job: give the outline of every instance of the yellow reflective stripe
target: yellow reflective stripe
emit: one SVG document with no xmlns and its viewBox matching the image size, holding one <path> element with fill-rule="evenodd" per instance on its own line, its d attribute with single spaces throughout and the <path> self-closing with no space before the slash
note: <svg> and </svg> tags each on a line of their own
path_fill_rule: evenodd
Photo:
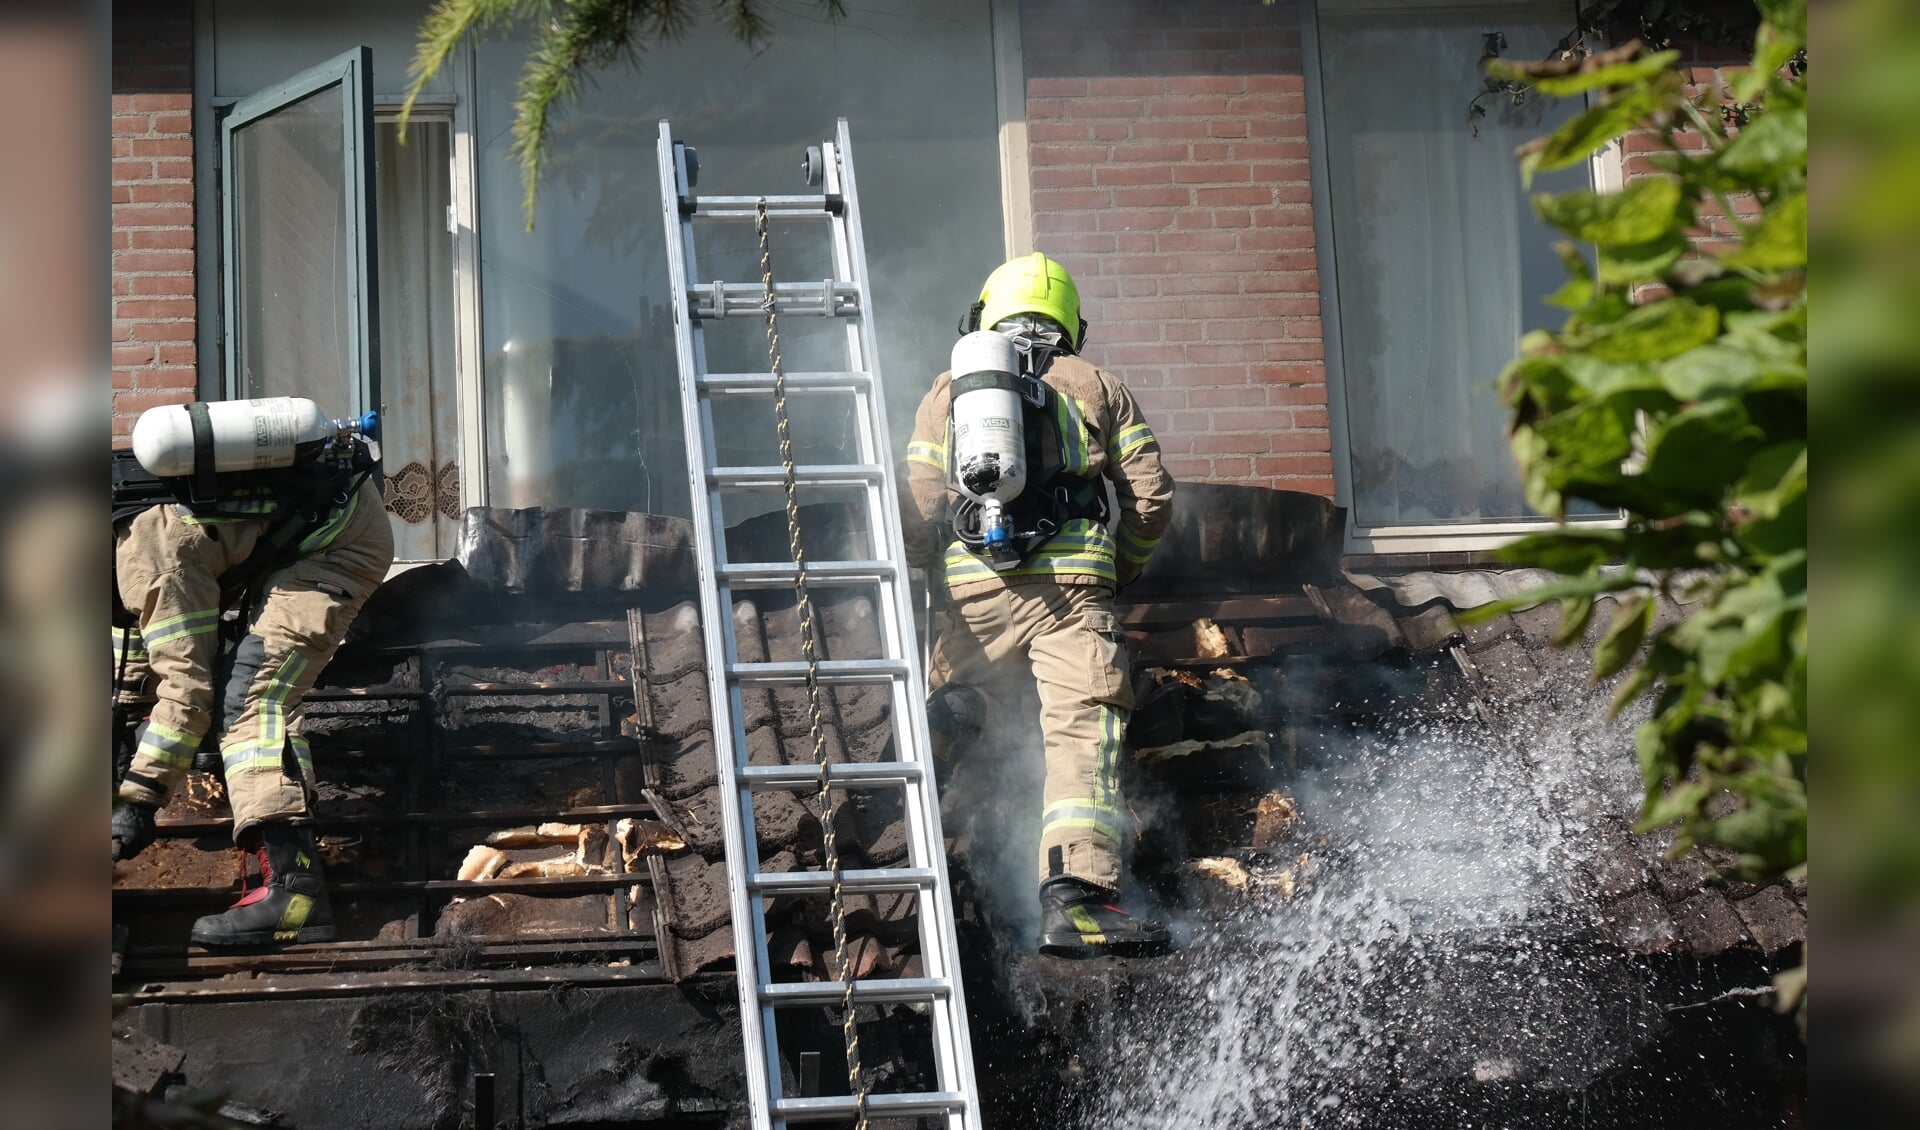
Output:
<svg viewBox="0 0 1920 1130">
<path fill-rule="evenodd" d="M 149 720 L 142 731 L 136 756 L 171 766 L 182 767 L 190 765 L 192 757 L 201 742 L 199 736 Z"/>
<path fill-rule="evenodd" d="M 296 733 L 289 736 L 288 740 L 294 751 L 296 760 L 303 772 L 304 776 L 310 778 L 314 775 L 311 749 L 310 745 L 304 736 Z"/>
<path fill-rule="evenodd" d="M 318 529 L 300 542 L 299 547 L 302 552 L 309 552 L 326 546 L 337 536 L 356 512 L 360 501 L 360 492 L 357 489 L 345 505 L 337 509 L 332 517 Z"/>
<path fill-rule="evenodd" d="M 146 658 L 147 651 L 142 633 L 137 630 L 124 630 L 120 628 L 112 628 L 111 633 L 113 654 L 117 657 L 123 654 L 130 658 Z"/>
<path fill-rule="evenodd" d="M 1157 537 L 1146 539 L 1140 538 L 1123 524 L 1120 531 L 1117 548 L 1124 559 L 1131 563 L 1138 564 L 1147 562 L 1162 538 Z"/>
<path fill-rule="evenodd" d="M 1157 441 L 1149 425 L 1143 422 L 1124 429 L 1113 439 L 1110 450 L 1113 459 L 1119 460 Z"/>
<path fill-rule="evenodd" d="M 1117 762 L 1124 743 L 1124 722 L 1120 709 L 1102 704 L 1100 708 L 1102 734 L 1094 785 L 1095 796 L 1105 808 L 1117 814 Z"/>
<path fill-rule="evenodd" d="M 1054 398 L 1056 406 L 1056 419 L 1060 430 L 1063 471 L 1072 474 L 1085 474 L 1090 468 L 1091 463 L 1087 442 L 1087 435 L 1084 423 L 1085 413 L 1083 407 L 1072 397 L 1057 393 Z"/>
<path fill-rule="evenodd" d="M 908 446 L 907 458 L 910 463 L 918 463 L 932 467 L 944 473 L 947 466 L 947 450 L 944 445 L 921 441 L 911 441 Z"/>
<path fill-rule="evenodd" d="M 1121 821 L 1117 810 L 1109 806 L 1095 803 L 1091 798 L 1067 798 L 1048 805 L 1043 816 L 1042 836 L 1057 830 L 1082 828 L 1095 831 L 1118 843 L 1122 838 L 1120 831 Z"/>
<path fill-rule="evenodd" d="M 295 893 L 290 896 L 288 904 L 276 928 L 277 931 L 286 931 L 286 937 L 277 932 L 274 938 L 278 941 L 292 941 L 297 934 L 297 930 L 302 927 L 309 916 L 314 900 L 312 896 Z"/>
<path fill-rule="evenodd" d="M 968 554 L 970 560 L 964 563 L 948 562 L 946 576 L 949 585 L 962 584 L 983 579 L 1038 576 L 1085 575 L 1117 584 L 1117 573 L 1111 558 L 1082 557 L 1056 558 L 999 571 L 994 570 L 983 560 Z"/>
<path fill-rule="evenodd" d="M 1084 907 L 1079 905 L 1073 905 L 1066 908 L 1063 912 L 1068 921 L 1081 936 L 1081 941 L 1086 944 L 1093 945 L 1105 944 L 1106 939 L 1100 925 Z"/>
<path fill-rule="evenodd" d="M 220 610 L 216 608 L 192 611 L 161 619 L 146 626 L 141 634 L 149 646 L 177 637 L 197 635 L 213 632 L 218 626 Z"/>
<path fill-rule="evenodd" d="M 222 760 L 225 772 L 230 775 L 250 771 L 271 770 L 284 773 L 284 760 L 282 747 L 265 747 L 250 746 L 222 752 Z"/>
<path fill-rule="evenodd" d="M 274 749 L 276 758 L 286 736 L 285 731 L 287 704 L 294 686 L 302 676 L 307 666 L 307 659 L 297 651 L 288 655 L 269 679 L 268 686 L 259 697 L 259 747 Z"/>
</svg>

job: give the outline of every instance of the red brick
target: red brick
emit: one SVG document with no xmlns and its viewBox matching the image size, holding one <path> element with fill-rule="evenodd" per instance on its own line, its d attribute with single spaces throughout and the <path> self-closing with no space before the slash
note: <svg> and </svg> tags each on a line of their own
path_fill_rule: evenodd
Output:
<svg viewBox="0 0 1920 1130">
<path fill-rule="evenodd" d="M 1248 76 L 1246 85 L 1248 92 L 1304 91 L 1304 76 L 1297 74 L 1263 74 Z"/>
<path fill-rule="evenodd" d="M 1181 317 L 1183 303 L 1177 300 L 1161 300 L 1157 301 L 1115 301 L 1106 304 L 1103 317 L 1116 320 L 1157 321 Z"/>
<path fill-rule="evenodd" d="M 1157 389 L 1144 389 L 1137 392 L 1135 398 L 1142 408 L 1149 412 L 1171 411 L 1185 406 L 1188 393 L 1184 390 L 1175 388 Z"/>
<path fill-rule="evenodd" d="M 134 385 L 132 370 L 115 368 L 112 373 L 111 387 L 116 390 L 131 389 Z"/>
<path fill-rule="evenodd" d="M 1199 407 L 1239 407 L 1262 406 L 1266 404 L 1265 390 L 1257 386 L 1210 388 L 1192 388 L 1188 393 L 1190 403 Z"/>
<path fill-rule="evenodd" d="M 111 172 L 113 180 L 117 183 L 151 180 L 153 173 L 153 164 L 151 160 L 125 159 L 112 161 Z"/>
<path fill-rule="evenodd" d="M 125 97 L 127 109 L 138 112 L 167 111 L 190 112 L 192 105 L 192 94 L 185 92 L 176 93 L 155 93 L 135 94 L 130 96 L 115 96 L 115 110 L 120 109 L 120 98 Z"/>
<path fill-rule="evenodd" d="M 197 371 L 189 366 L 169 366 L 142 370 L 135 374 L 138 386 L 143 389 L 193 390 L 197 388 L 198 380 Z"/>
<path fill-rule="evenodd" d="M 1096 164 L 1107 159 L 1108 150 L 1106 146 L 1092 145 L 1046 144 L 1030 146 L 1030 161 L 1035 165 L 1075 165 Z"/>
<path fill-rule="evenodd" d="M 134 139 L 133 144 L 134 156 L 157 157 L 192 157 L 193 145 L 191 138 L 156 138 L 152 139 Z"/>
<path fill-rule="evenodd" d="M 1273 251 L 1310 248 L 1315 245 L 1314 231 L 1309 228 L 1270 228 L 1266 229 L 1249 229 L 1238 234 L 1237 248 L 1248 251 Z"/>
<path fill-rule="evenodd" d="M 1254 380 L 1277 382 L 1267 386 L 1267 399 L 1269 404 L 1313 405 L 1322 406 L 1327 404 L 1323 370 L 1319 366 L 1256 366 L 1250 374 Z"/>
<path fill-rule="evenodd" d="M 1161 233 L 1157 239 L 1157 250 L 1169 252 L 1188 252 L 1201 251 L 1206 252 L 1229 251 L 1235 248 L 1237 237 L 1233 232 L 1204 230 L 1200 231 L 1174 231 Z"/>
<path fill-rule="evenodd" d="M 1179 207 L 1191 204 L 1193 199 L 1193 190 L 1185 187 L 1166 185 L 1117 188 L 1111 193 L 1111 203 L 1116 207 Z"/>
<path fill-rule="evenodd" d="M 1105 119 L 1085 123 L 1089 128 L 1092 139 L 1098 141 L 1118 141 L 1132 138 L 1132 129 L 1130 120 L 1112 119 Z"/>
<path fill-rule="evenodd" d="M 111 142 L 111 157 L 116 158 L 125 158 L 131 155 L 132 139 L 117 137 L 112 137 Z"/>
<path fill-rule="evenodd" d="M 191 395 L 183 395 L 183 391 L 167 389 L 155 390 L 134 389 L 136 390 L 116 392 L 113 402 L 116 415 L 123 413 L 137 415 L 149 408 L 185 402 L 192 399 Z"/>
<path fill-rule="evenodd" d="M 1210 478 L 1214 481 L 1228 481 L 1245 480 L 1251 476 L 1253 460 L 1252 455 L 1224 454 L 1213 457 Z"/>
<path fill-rule="evenodd" d="M 1127 255 L 1114 257 L 1100 264 L 1100 273 L 1111 274 L 1138 274 L 1164 276 L 1174 272 L 1177 262 L 1173 256 L 1153 255 Z"/>
<path fill-rule="evenodd" d="M 1214 138 L 1233 139 L 1246 138 L 1251 130 L 1248 121 L 1237 119 L 1215 119 L 1208 122 L 1208 135 Z"/>
<path fill-rule="evenodd" d="M 1208 122 L 1195 119 L 1165 118 L 1143 118 L 1132 123 L 1131 136 L 1137 139 L 1172 139 L 1193 140 L 1208 137 Z"/>
<path fill-rule="evenodd" d="M 1041 77 L 1032 77 L 1027 80 L 1027 94 L 1029 98 L 1070 97 L 1085 95 L 1087 91 L 1087 80 L 1083 78 Z"/>
<path fill-rule="evenodd" d="M 1150 232 L 1117 232 L 1115 236 L 1115 251 L 1123 253 L 1132 253 L 1149 252 L 1157 250 L 1155 235 Z"/>
<path fill-rule="evenodd" d="M 1115 344 L 1103 350 L 1110 363 L 1117 366 L 1176 364 L 1184 360 L 1185 347 L 1175 344 Z"/>
<path fill-rule="evenodd" d="M 194 231 L 190 228 L 143 229 L 121 229 L 124 234 L 130 237 L 129 246 L 134 249 L 146 250 L 163 249 L 191 249 L 194 245 Z"/>
<path fill-rule="evenodd" d="M 111 360 L 113 365 L 120 366 L 126 365 L 141 366 L 151 364 L 155 359 L 156 347 L 149 343 L 113 344 Z"/>
<path fill-rule="evenodd" d="M 1112 77 L 1101 76 L 1090 79 L 1087 85 L 1087 93 L 1096 96 L 1141 96 L 1164 93 L 1167 88 L 1167 80 L 1158 76 L 1134 76 Z"/>
<path fill-rule="evenodd" d="M 138 341 L 165 342 L 192 342 L 195 331 L 195 324 L 190 321 L 136 321 L 131 324 L 130 331 L 131 340 Z"/>
<path fill-rule="evenodd" d="M 1249 166 L 1242 164 L 1211 163 L 1179 166 L 1173 169 L 1173 180 L 1178 183 L 1203 184 L 1242 184 L 1250 179 L 1251 171 Z M 1197 198 L 1201 204 L 1210 203 L 1203 189 Z M 1262 195 L 1261 202 L 1269 198 Z"/>
<path fill-rule="evenodd" d="M 1306 429 L 1326 429 L 1329 425 L 1329 418 L 1327 410 L 1321 409 L 1302 408 L 1296 410 L 1292 413 L 1295 427 Z"/>
<path fill-rule="evenodd" d="M 1240 229 L 1249 227 L 1251 222 L 1251 214 L 1247 211 L 1236 209 L 1216 209 L 1212 214 L 1213 225 L 1219 228 L 1234 229 Z"/>
<path fill-rule="evenodd" d="M 1240 276 L 1232 274 L 1203 274 L 1186 272 L 1164 280 L 1163 292 L 1170 295 L 1208 295 L 1237 294 L 1240 289 Z"/>
<path fill-rule="evenodd" d="M 113 224 L 123 227 L 147 227 L 188 226 L 193 224 L 195 219 L 192 206 L 183 204 L 121 204 L 113 207 Z"/>
<path fill-rule="evenodd" d="M 1214 342 L 1241 341 L 1270 341 L 1282 337 L 1282 326 L 1278 321 L 1267 319 L 1229 319 L 1204 323 L 1203 340 Z"/>
<path fill-rule="evenodd" d="M 1169 94 L 1237 94 L 1247 89 L 1247 80 L 1244 76 L 1226 75 L 1170 76 L 1166 81 L 1166 88 Z"/>
<path fill-rule="evenodd" d="M 1188 299 L 1185 303 L 1185 316 L 1194 319 L 1238 318 L 1245 317 L 1254 318 L 1269 317 L 1279 312 L 1274 309 L 1276 303 L 1272 300 L 1238 297 L 1225 298 Z"/>
<path fill-rule="evenodd" d="M 130 295 L 149 296 L 183 296 L 194 294 L 194 276 L 187 271 L 169 274 L 153 275 L 127 275 L 115 273 L 116 284 L 124 282 L 126 287 L 123 293 Z"/>
<path fill-rule="evenodd" d="M 1226 97 L 1178 97 L 1171 96 L 1162 98 L 1151 98 L 1146 101 L 1144 115 L 1151 118 L 1172 117 L 1189 117 L 1212 118 L 1222 115 L 1226 112 Z"/>
<path fill-rule="evenodd" d="M 1045 235 L 1066 232 L 1091 231 L 1096 228 L 1096 214 L 1091 212 L 1065 211 L 1050 210 L 1036 213 L 1034 219 L 1036 232 Z"/>
<path fill-rule="evenodd" d="M 1223 205 L 1255 206 L 1272 203 L 1276 195 L 1276 190 L 1268 186 L 1252 185 L 1239 185 L 1226 187 L 1197 188 L 1195 192 L 1196 203 L 1204 206 Z M 1246 166 L 1239 166 L 1243 171 Z"/>
<path fill-rule="evenodd" d="M 1147 104 L 1143 99 L 1099 98 L 1073 99 L 1067 103 L 1067 116 L 1076 119 L 1099 118 L 1135 118 L 1140 117 Z"/>
<path fill-rule="evenodd" d="M 1102 230 L 1151 231 L 1170 227 L 1175 214 L 1165 211 L 1137 210 L 1111 210 L 1100 213 L 1098 217 L 1098 227 Z"/>
<path fill-rule="evenodd" d="M 1100 185 L 1122 186 L 1158 185 L 1167 183 L 1175 170 L 1166 165 L 1127 165 L 1123 166 L 1102 166 L 1094 170 L 1095 182 Z"/>
<path fill-rule="evenodd" d="M 179 114 L 157 114 L 152 117 L 152 133 L 160 135 L 190 135 L 192 131 L 192 120 L 190 114 L 181 113 Z"/>
<path fill-rule="evenodd" d="M 1312 226 L 1314 217 L 1311 209 L 1301 208 L 1266 208 L 1253 213 L 1253 226 L 1260 227 Z"/>
<path fill-rule="evenodd" d="M 1091 137 L 1091 127 L 1088 123 L 1064 121 L 1032 122 L 1028 127 L 1029 143 L 1044 143 L 1085 141 Z"/>
<path fill-rule="evenodd" d="M 192 298 L 175 298 L 171 299 L 124 299 L 114 304 L 115 317 L 126 318 L 168 319 L 173 318 L 192 318 L 195 313 L 195 304 Z"/>
<path fill-rule="evenodd" d="M 1189 158 L 1189 147 L 1182 143 L 1151 142 L 1147 143 L 1117 144 L 1111 147 L 1110 159 L 1115 161 L 1161 162 L 1183 161 Z"/>
<path fill-rule="evenodd" d="M 182 343 L 162 344 L 158 347 L 158 356 L 157 360 L 160 365 L 182 365 L 191 366 L 197 364 L 197 346 L 191 342 Z"/>
<path fill-rule="evenodd" d="M 1324 356 L 1324 346 L 1317 342 L 1289 342 L 1267 341 L 1262 346 L 1264 360 L 1322 360 Z"/>
<path fill-rule="evenodd" d="M 1212 469 L 1211 461 L 1201 457 L 1168 455 L 1163 461 L 1166 470 L 1176 478 L 1192 481 L 1204 481 L 1210 476 Z"/>
<path fill-rule="evenodd" d="M 1292 250 L 1273 252 L 1260 252 L 1247 256 L 1250 269 L 1264 271 L 1309 271 L 1317 269 L 1317 258 L 1313 251 L 1307 250 Z"/>
<path fill-rule="evenodd" d="M 1258 459 L 1255 465 L 1261 474 L 1279 476 L 1332 474 L 1332 459 L 1330 454 L 1322 454 L 1301 452 L 1268 456 Z"/>
<path fill-rule="evenodd" d="M 191 272 L 194 266 L 194 256 L 190 251 L 176 250 L 159 251 L 130 251 L 116 255 L 113 266 L 116 271 L 135 272 Z"/>
<path fill-rule="evenodd" d="M 191 202 L 193 198 L 193 186 L 191 182 L 178 183 L 138 184 L 127 186 L 125 190 L 128 194 L 125 199 L 135 203 Z M 116 186 L 116 200 L 122 199 L 118 194 L 122 190 Z"/>
<path fill-rule="evenodd" d="M 1093 184 L 1093 169 L 1086 166 L 1071 166 L 1067 167 L 1033 167 L 1030 172 L 1030 181 L 1035 189 L 1088 186 Z"/>
<path fill-rule="evenodd" d="M 1195 363 L 1224 364 L 1229 363 L 1252 363 L 1264 359 L 1259 343 L 1236 342 L 1232 343 L 1215 343 L 1189 346 L 1187 350 L 1188 360 Z"/>
<path fill-rule="evenodd" d="M 1247 293 L 1276 294 L 1298 297 L 1318 294 L 1317 272 L 1297 272 L 1290 273 L 1249 274 L 1244 277 L 1242 289 Z"/>
<path fill-rule="evenodd" d="M 164 181 L 190 181 L 193 176 L 193 164 L 191 160 L 183 159 L 162 159 L 154 161 L 153 170 L 154 179 Z"/>
</svg>

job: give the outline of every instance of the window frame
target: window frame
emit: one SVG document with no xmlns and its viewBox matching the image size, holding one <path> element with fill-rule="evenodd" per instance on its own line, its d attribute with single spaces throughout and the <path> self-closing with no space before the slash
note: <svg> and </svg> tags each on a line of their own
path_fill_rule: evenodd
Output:
<svg viewBox="0 0 1920 1130">
<path fill-rule="evenodd" d="M 1326 142 L 1325 101 L 1320 62 L 1319 9 L 1401 11 L 1478 9 L 1491 5 L 1459 0 L 1314 0 L 1301 6 L 1302 34 L 1301 50 L 1309 143 L 1309 161 L 1324 350 L 1329 432 L 1335 487 L 1334 502 L 1345 510 L 1344 553 L 1378 555 L 1491 550 L 1530 534 L 1562 525 L 1548 518 L 1422 524 L 1363 526 L 1356 521 L 1353 504 L 1354 488 L 1336 258 Z M 1615 139 L 1589 161 L 1591 183 L 1597 192 L 1616 192 L 1623 185 L 1621 143 Z M 1566 526 L 1594 529 L 1621 528 L 1625 516 L 1617 514 L 1571 518 Z M 1577 18 L 1569 5 L 1569 20 Z"/>
<path fill-rule="evenodd" d="M 219 162 L 218 207 L 222 250 L 217 283 L 222 308 L 222 384 L 226 397 L 239 397 L 239 298 L 233 250 L 238 242 L 239 209 L 235 205 L 234 170 L 235 134 L 251 123 L 334 86 L 340 87 L 346 199 L 345 219 L 347 252 L 352 261 L 346 272 L 349 384 L 355 401 L 346 407 L 353 416 L 381 406 L 377 267 L 372 136 L 374 109 L 371 48 L 361 45 L 290 76 L 286 80 L 236 100 L 218 120 Z"/>
</svg>

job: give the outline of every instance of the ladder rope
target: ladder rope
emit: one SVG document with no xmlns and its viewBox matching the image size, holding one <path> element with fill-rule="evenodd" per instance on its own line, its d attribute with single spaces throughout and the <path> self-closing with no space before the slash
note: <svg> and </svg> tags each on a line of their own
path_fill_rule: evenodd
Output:
<svg viewBox="0 0 1920 1130">
<path fill-rule="evenodd" d="M 757 201 L 756 216 L 770 372 L 773 378 L 773 401 L 781 462 L 790 553 L 795 566 L 800 645 L 806 666 L 805 681 L 813 756 L 818 769 L 816 797 L 819 803 L 825 868 L 832 876 L 829 906 L 830 923 L 835 947 L 834 975 L 843 985 L 840 1009 L 850 1092 L 855 1102 L 856 1130 L 867 1130 L 869 1088 L 861 1065 L 842 880 L 842 870 L 835 827 L 837 806 L 830 789 L 813 611 L 801 531 L 793 446 L 787 406 L 784 367 L 781 358 L 769 240 L 768 205 L 763 196 Z"/>
</svg>

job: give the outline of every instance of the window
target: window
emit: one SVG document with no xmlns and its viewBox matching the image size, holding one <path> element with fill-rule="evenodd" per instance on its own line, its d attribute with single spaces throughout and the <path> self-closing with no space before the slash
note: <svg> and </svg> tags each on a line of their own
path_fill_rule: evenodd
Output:
<svg viewBox="0 0 1920 1130">
<path fill-rule="evenodd" d="M 1554 233 L 1534 216 L 1513 155 L 1517 145 L 1552 130 L 1581 108 L 1568 100 L 1488 98 L 1478 118 L 1468 112 L 1482 86 L 1480 62 L 1495 34 L 1506 57 L 1541 59 L 1575 24 L 1572 6 L 1531 4 L 1469 9 L 1367 7 L 1324 3 L 1318 21 L 1319 100 L 1333 283 L 1338 331 L 1328 348 L 1344 419 L 1345 495 L 1354 532 L 1366 548 L 1388 549 L 1394 535 L 1484 535 L 1531 519 L 1505 435 L 1507 414 L 1495 395 L 1495 379 L 1527 330 L 1557 324 L 1561 312 L 1543 302 L 1566 278 L 1552 248 Z M 1590 183 L 1585 167 L 1537 177 L 1532 191 L 1563 191 Z"/>
<path fill-rule="evenodd" d="M 914 409 L 932 377 L 946 367 L 955 321 L 1004 252 L 994 46 L 988 0 L 936 4 L 876 0 L 831 23 L 804 8 L 774 12 L 769 47 L 755 54 L 710 22 L 647 55 L 637 71 L 615 66 L 597 75 L 559 119 L 532 232 L 522 212 L 520 171 L 510 149 L 514 82 L 525 57 L 525 40 L 484 42 L 478 48 L 476 122 L 487 497 L 494 506 L 578 506 L 686 515 L 690 509 L 655 157 L 659 119 L 671 119 L 676 137 L 698 147 L 701 193 L 801 193 L 800 149 L 832 135 L 836 117 L 848 117 L 880 340 L 879 363 L 895 438 L 904 446 Z M 753 227 L 726 225 L 698 248 L 702 279 L 747 282 L 760 278 Z M 775 274 L 785 279 L 826 277 L 824 226 L 775 225 Z M 766 368 L 764 326 L 744 317 L 709 325 L 709 365 Z M 829 321 L 787 319 L 781 330 L 787 368 L 834 368 L 828 346 L 844 339 Z M 805 435 L 829 444 L 845 430 L 825 419 L 807 422 Z"/>
</svg>

